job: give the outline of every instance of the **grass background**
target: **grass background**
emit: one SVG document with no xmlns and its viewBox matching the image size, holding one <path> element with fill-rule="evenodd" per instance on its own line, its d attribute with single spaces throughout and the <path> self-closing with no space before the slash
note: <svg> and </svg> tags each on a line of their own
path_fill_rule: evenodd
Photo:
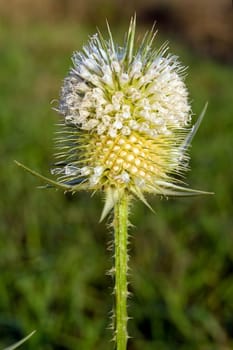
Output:
<svg viewBox="0 0 233 350">
<path fill-rule="evenodd" d="M 50 101 L 58 97 L 61 84 L 71 64 L 70 57 L 73 51 L 79 49 L 96 30 L 89 26 L 63 22 L 47 24 L 36 23 L 14 25 L 0 24 L 0 110 L 1 164 L 0 179 L 1 191 L 0 216 L 0 349 L 10 344 L 36 329 L 37 333 L 22 347 L 27 350 L 112 349 L 109 315 L 112 307 L 112 279 L 105 274 L 111 267 L 111 252 L 107 250 L 113 235 L 104 223 L 98 224 L 101 211 L 101 196 L 91 197 L 84 192 L 73 197 L 51 190 L 38 190 L 38 181 L 24 172 L 12 162 L 16 159 L 48 176 L 53 158 L 53 135 L 57 118 L 56 113 L 52 111 Z M 171 51 L 181 56 L 182 62 L 190 67 L 187 82 L 193 104 L 193 111 L 198 114 L 208 99 L 209 108 L 191 149 L 191 169 L 186 180 L 193 188 L 214 191 L 215 195 L 188 199 L 162 200 L 151 196 L 150 202 L 157 214 L 152 213 L 140 203 L 135 202 L 131 214 L 131 222 L 135 225 L 131 230 L 131 261 L 129 313 L 132 319 L 129 323 L 130 340 L 128 350 L 154 349 L 167 350 L 227 350 L 233 348 L 233 273 L 232 164 L 233 121 L 232 116 L 232 90 L 233 72 L 232 67 L 197 55 L 172 37 Z M 126 26 L 112 27 L 115 38 L 121 38 Z M 158 36 L 157 45 L 168 37 Z"/>
</svg>

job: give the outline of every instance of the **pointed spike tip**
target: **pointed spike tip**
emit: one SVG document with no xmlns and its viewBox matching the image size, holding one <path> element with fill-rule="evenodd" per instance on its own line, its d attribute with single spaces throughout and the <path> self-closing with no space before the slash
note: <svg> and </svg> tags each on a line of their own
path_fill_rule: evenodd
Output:
<svg viewBox="0 0 233 350">
<path fill-rule="evenodd" d="M 106 193 L 106 195 L 104 207 L 102 211 L 101 216 L 99 222 L 102 222 L 113 208 L 115 204 L 119 199 L 119 195 L 117 191 L 111 188 L 109 188 Z"/>
</svg>

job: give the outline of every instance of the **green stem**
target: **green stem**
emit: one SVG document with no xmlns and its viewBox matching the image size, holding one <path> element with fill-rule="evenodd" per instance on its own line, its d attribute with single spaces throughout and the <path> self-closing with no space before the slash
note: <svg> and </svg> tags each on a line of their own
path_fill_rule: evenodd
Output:
<svg viewBox="0 0 233 350">
<path fill-rule="evenodd" d="M 115 205 L 114 210 L 114 223 L 115 251 L 115 317 L 115 328 L 116 350 L 126 350 L 127 346 L 127 340 L 128 336 L 127 331 L 127 293 L 128 295 L 127 286 L 127 272 L 128 268 L 127 263 L 128 263 L 127 248 L 127 239 L 128 211 L 128 195 L 125 191 L 119 200 Z"/>
</svg>

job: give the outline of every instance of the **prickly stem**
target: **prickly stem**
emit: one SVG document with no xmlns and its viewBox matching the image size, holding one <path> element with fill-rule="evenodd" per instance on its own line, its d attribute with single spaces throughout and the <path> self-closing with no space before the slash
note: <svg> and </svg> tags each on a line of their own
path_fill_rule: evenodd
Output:
<svg viewBox="0 0 233 350">
<path fill-rule="evenodd" d="M 127 233 L 128 223 L 128 201 L 129 203 L 128 193 L 125 191 L 124 193 L 116 203 L 114 207 L 114 220 L 113 224 L 114 228 L 114 234 L 115 262 L 115 309 L 114 322 L 115 334 L 114 338 L 116 342 L 116 350 L 126 350 L 127 346 L 128 333 L 127 332 L 127 322 L 128 318 L 127 313 L 127 281 L 128 259 L 127 247 L 128 239 Z"/>
</svg>

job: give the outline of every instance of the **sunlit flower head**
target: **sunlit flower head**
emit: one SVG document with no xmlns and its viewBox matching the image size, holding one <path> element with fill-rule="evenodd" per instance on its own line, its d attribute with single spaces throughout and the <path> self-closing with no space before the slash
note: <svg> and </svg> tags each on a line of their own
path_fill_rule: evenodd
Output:
<svg viewBox="0 0 233 350">
<path fill-rule="evenodd" d="M 64 82 L 61 93 L 59 112 L 63 117 L 58 132 L 56 157 L 58 161 L 52 171 L 57 177 L 59 183 L 67 185 L 73 193 L 81 189 L 106 192 L 106 201 L 104 215 L 108 212 L 124 190 L 138 197 L 145 202 L 144 193 L 151 193 L 163 195 L 173 195 L 191 193 L 188 189 L 179 185 L 177 178 L 187 169 L 187 146 L 191 138 L 190 134 L 194 130 L 191 126 L 191 109 L 188 98 L 188 94 L 184 81 L 184 68 L 179 62 L 176 56 L 167 53 L 168 49 L 166 45 L 158 49 L 154 48 L 154 40 L 155 34 L 153 30 L 146 35 L 138 46 L 135 45 L 135 18 L 132 18 L 123 47 L 116 45 L 113 41 L 110 29 L 108 41 L 104 39 L 100 33 L 94 35 L 80 52 L 75 52 L 73 56 L 73 67 Z"/>
</svg>

